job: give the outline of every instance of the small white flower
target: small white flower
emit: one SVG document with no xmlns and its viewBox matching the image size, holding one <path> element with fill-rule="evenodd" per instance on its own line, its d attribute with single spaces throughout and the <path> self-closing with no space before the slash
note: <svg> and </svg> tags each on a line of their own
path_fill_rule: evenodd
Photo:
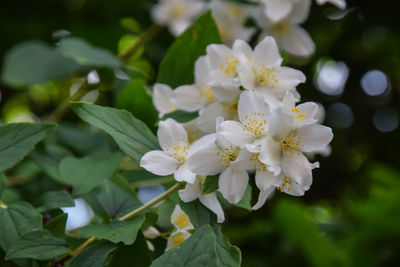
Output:
<svg viewBox="0 0 400 267">
<path fill-rule="evenodd" d="M 157 134 L 162 150 L 158 150 L 147 152 L 142 158 L 140 162 L 140 166 L 157 175 L 164 176 L 174 174 L 174 178 L 178 181 L 185 181 L 193 184 L 197 176 L 189 170 L 187 160 L 190 155 L 188 135 L 183 126 L 170 118 L 165 121 L 160 122 Z"/>
<path fill-rule="evenodd" d="M 190 221 L 189 217 L 187 215 L 181 208 L 179 205 L 176 205 L 171 215 L 171 223 L 179 230 L 186 230 L 184 231 L 192 230 L 195 228 L 194 227 Z"/>
<path fill-rule="evenodd" d="M 175 247 L 181 244 L 192 235 L 188 232 L 183 230 L 177 230 L 169 236 L 167 243 L 166 251 Z"/>
<path fill-rule="evenodd" d="M 171 88 L 168 86 L 169 85 L 156 83 L 153 87 L 153 103 L 159 114 L 160 119 L 162 117 L 166 114 L 176 111 L 177 109 L 173 103 L 171 101 L 172 96 L 173 92 Z"/>
<path fill-rule="evenodd" d="M 206 207 L 212 211 L 217 215 L 217 219 L 218 223 L 222 223 L 225 219 L 224 212 L 218 200 L 215 192 L 207 194 L 202 194 L 203 186 L 206 176 L 198 176 L 195 183 L 191 184 L 187 183 L 185 189 L 179 190 L 179 195 L 183 202 L 189 202 L 193 201 L 197 199 Z"/>
<path fill-rule="evenodd" d="M 278 21 L 271 21 L 263 12 L 256 10 L 254 17 L 257 23 L 263 30 L 263 31 L 260 37 L 267 36 L 273 36 L 277 41 L 280 47 L 287 52 L 294 56 L 301 57 L 309 57 L 315 52 L 315 45 L 311 37 L 306 30 L 298 25 L 302 23 L 307 19 L 310 10 L 311 0 L 299 0 L 294 2 L 292 11 L 284 18 Z"/>
<path fill-rule="evenodd" d="M 155 251 L 155 248 L 152 242 L 147 239 L 154 239 L 160 236 L 160 232 L 155 227 L 151 226 L 150 227 L 143 231 L 144 236 L 147 240 L 146 241 L 148 246 L 151 251 Z"/>
<path fill-rule="evenodd" d="M 159 24 L 168 26 L 171 33 L 175 36 L 180 35 L 205 8 L 206 4 L 201 0 L 159 0 L 159 3 L 152 7 L 151 14 L 154 21 Z"/>
<path fill-rule="evenodd" d="M 272 109 L 279 104 L 280 100 L 285 95 L 286 91 L 294 91 L 299 83 L 305 82 L 305 77 L 302 72 L 288 67 L 281 66 L 282 58 L 279 53 L 279 50 L 274 38 L 267 36 L 256 46 L 248 61 L 242 64 L 238 71 L 241 83 L 245 89 L 253 90 L 259 95 L 263 96 L 265 100 Z"/>
<path fill-rule="evenodd" d="M 345 9 L 346 7 L 346 1 L 344 0 L 316 0 L 317 4 L 319 5 L 323 5 L 327 3 L 328 2 L 336 6 L 341 9 Z"/>
<path fill-rule="evenodd" d="M 317 119 L 319 109 L 319 105 L 313 102 L 307 102 L 297 105 L 296 106 L 296 102 L 298 102 L 298 100 L 291 92 L 287 92 L 285 96 L 282 101 L 282 106 L 284 107 L 295 115 L 298 121 L 298 125 L 300 126 L 308 124 L 313 124 L 318 122 L 318 117 Z"/>
<path fill-rule="evenodd" d="M 285 18 L 295 9 L 294 5 L 298 0 L 260 0 L 258 1 L 264 4 L 264 12 L 267 17 L 273 22 L 277 22 Z"/>
</svg>

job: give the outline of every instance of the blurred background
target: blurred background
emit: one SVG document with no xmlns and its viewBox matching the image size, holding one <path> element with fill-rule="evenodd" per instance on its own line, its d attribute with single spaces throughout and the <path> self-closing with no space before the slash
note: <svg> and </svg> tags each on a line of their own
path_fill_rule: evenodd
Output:
<svg viewBox="0 0 400 267">
<path fill-rule="evenodd" d="M 304 197 L 297 198 L 276 192 L 274 197 L 258 212 L 250 213 L 243 209 L 229 209 L 227 222 L 223 226 L 223 230 L 232 243 L 242 248 L 243 266 L 359 266 L 398 266 L 400 247 L 400 139 L 399 120 L 400 104 L 400 26 L 396 1 L 348 0 L 348 8 L 343 12 L 330 5 L 318 6 L 314 3 L 309 18 L 304 25 L 316 44 L 316 53 L 307 61 L 298 61 L 285 56 L 286 64 L 302 70 L 307 76 L 307 82 L 299 87 L 303 101 L 315 101 L 321 103 L 325 108 L 324 124 L 333 128 L 335 137 L 331 144 L 331 155 L 327 157 L 318 155 L 314 158 L 321 163 L 321 168 L 314 170 L 314 184 Z M 84 39 L 91 45 L 109 50 L 114 54 L 120 54 L 124 46 L 124 40 L 135 40 L 140 33 L 152 24 L 148 11 L 155 1 L 135 0 L 69 0 L 51 1 L 16 0 L 3 2 L 0 11 L 0 61 L 4 62 L 13 47 L 29 40 L 39 40 L 49 45 L 55 44 L 63 36 L 70 35 Z M 0 82 L 0 114 L 3 122 L 33 121 L 45 118 L 67 97 L 84 72 L 78 73 L 66 79 L 36 84 Z M 130 62 L 135 69 L 131 77 L 141 74 L 150 86 L 154 81 L 158 66 L 165 52 L 174 39 L 165 28 Z M 98 88 L 85 98 L 115 107 L 118 93 L 126 83 L 126 77 L 98 67 L 91 77 Z M 64 143 L 75 155 L 82 155 L 86 149 L 95 147 L 95 142 L 67 124 L 79 121 L 73 112 L 65 115 L 62 135 L 66 136 Z M 34 198 L 35 194 L 40 191 L 40 184 L 29 189 L 19 188 L 17 180 L 15 189 L 7 192 L 9 200 Z M 37 151 L 32 160 L 42 164 L 24 166 L 13 176 L 21 176 L 47 163 Z M 157 115 L 136 111 L 138 118 L 148 118 L 148 124 L 153 127 Z M 64 153 L 47 147 L 40 148 L 56 155 Z M 25 64 L 36 64 L 32 55 L 32 62 Z M 4 76 L 4 64 L 0 71 Z"/>
</svg>

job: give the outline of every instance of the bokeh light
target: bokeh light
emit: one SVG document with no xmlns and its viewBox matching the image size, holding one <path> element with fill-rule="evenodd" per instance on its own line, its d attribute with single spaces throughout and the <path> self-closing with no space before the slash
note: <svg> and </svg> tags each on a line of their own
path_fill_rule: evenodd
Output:
<svg viewBox="0 0 400 267">
<path fill-rule="evenodd" d="M 388 80 L 385 74 L 382 72 L 378 70 L 371 70 L 364 74 L 362 78 L 361 79 L 361 84 L 363 91 L 367 94 L 371 96 L 378 96 L 383 94 L 389 88 L 388 84 Z"/>
<path fill-rule="evenodd" d="M 328 108 L 327 113 L 327 121 L 329 125 L 335 128 L 344 129 L 349 127 L 353 124 L 354 118 L 353 113 L 351 109 L 348 105 L 341 102 L 338 102 L 333 104 Z"/>
<path fill-rule="evenodd" d="M 317 64 L 317 72 L 314 78 L 314 83 L 317 88 L 322 92 L 327 95 L 331 95 L 333 96 L 340 95 L 343 93 L 346 81 L 347 81 L 349 73 L 349 69 L 345 63 L 340 61 L 335 61 L 331 60 L 327 61 L 322 59 L 320 59 Z"/>
<path fill-rule="evenodd" d="M 373 118 L 373 123 L 376 129 L 382 132 L 390 132 L 394 130 L 398 127 L 398 115 L 395 110 L 389 109 L 381 109 L 383 110 L 378 110 L 374 113 Z"/>
</svg>

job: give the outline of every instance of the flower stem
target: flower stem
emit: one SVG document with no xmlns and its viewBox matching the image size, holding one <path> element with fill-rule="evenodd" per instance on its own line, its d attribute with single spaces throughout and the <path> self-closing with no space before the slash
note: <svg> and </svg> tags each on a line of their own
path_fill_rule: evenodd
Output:
<svg viewBox="0 0 400 267">
<path fill-rule="evenodd" d="M 127 214 L 118 219 L 121 221 L 125 221 L 128 220 L 137 215 L 148 208 L 149 208 L 156 204 L 177 190 L 182 187 L 183 183 L 177 182 L 179 183 L 177 183 L 162 194 L 147 203 Z M 97 240 L 97 238 L 93 237 L 91 237 L 73 251 L 68 254 L 72 257 Z"/>
</svg>

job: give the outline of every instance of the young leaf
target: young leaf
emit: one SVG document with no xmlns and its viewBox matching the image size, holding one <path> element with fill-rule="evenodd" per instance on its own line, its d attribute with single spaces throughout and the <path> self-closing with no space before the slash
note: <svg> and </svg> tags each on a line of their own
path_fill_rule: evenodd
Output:
<svg viewBox="0 0 400 267">
<path fill-rule="evenodd" d="M 23 123 L 16 123 L 5 125 L 0 127 L 0 172 L 4 171 L 13 166 L 24 158 L 34 147 L 39 141 L 43 139 L 46 135 L 55 125 L 49 124 Z"/>
<path fill-rule="evenodd" d="M 179 36 L 168 50 L 160 66 L 157 79 L 157 82 L 167 84 L 174 88 L 181 85 L 194 83 L 194 64 L 198 57 L 205 54 L 207 45 L 214 43 L 220 43 L 219 33 L 216 25 L 212 17 L 211 12 L 207 12 L 196 20 L 193 25 L 186 30 L 181 36 Z"/>
<path fill-rule="evenodd" d="M 7 209 L 5 209 L 0 207 L 0 247 L 6 252 L 14 243 L 18 241 L 21 236 L 25 233 L 33 230 L 42 228 L 42 217 L 29 203 L 23 202 L 18 202 L 20 203 L 10 204 Z"/>
<path fill-rule="evenodd" d="M 44 226 L 45 229 L 49 231 L 54 235 L 60 237 L 62 237 L 63 236 L 65 232 L 66 224 L 68 218 L 68 214 L 66 213 L 62 213 L 54 218 L 48 223 Z"/>
<path fill-rule="evenodd" d="M 92 237 L 93 236 L 97 238 L 104 239 L 108 240 L 114 243 L 122 242 L 126 245 L 130 245 L 134 243 L 136 239 L 137 234 L 140 228 L 144 221 L 144 216 L 145 215 L 141 214 L 133 219 L 133 220 L 125 222 L 123 221 L 113 221 L 108 224 L 95 224 L 86 226 L 80 230 L 81 235 L 86 238 Z"/>
<path fill-rule="evenodd" d="M 121 66 L 121 63 L 113 54 L 106 50 L 99 48 L 93 46 L 81 39 L 74 37 L 70 37 L 61 39 L 58 49 L 61 54 L 68 58 L 72 59 L 77 63 L 81 65 L 86 65 L 96 67 L 108 66 L 111 67 L 117 67 Z"/>
<path fill-rule="evenodd" d="M 130 112 L 123 110 L 84 103 L 73 103 L 72 107 L 76 114 L 83 120 L 93 125 L 102 129 L 112 136 L 121 149 L 135 160 L 139 161 L 144 154 L 149 151 L 159 149 L 159 145 L 156 137 L 143 122 L 135 118 Z"/>
<path fill-rule="evenodd" d="M 40 206 L 36 209 L 42 213 L 50 210 L 62 207 L 69 207 L 74 206 L 74 201 L 70 195 L 65 191 L 52 191 L 44 194 L 40 197 L 38 202 Z"/>
<path fill-rule="evenodd" d="M 218 186 L 219 176 L 215 175 L 217 176 L 207 176 L 205 182 L 204 181 L 202 192 L 203 190 L 203 194 L 207 194 L 215 192 L 218 188 Z"/>
<path fill-rule="evenodd" d="M 96 267 L 104 267 L 108 257 L 114 251 L 119 247 L 117 245 L 107 241 L 101 241 L 88 247 L 82 251 L 77 255 L 69 262 L 67 262 L 67 266 L 72 267 L 81 267 L 85 266 Z"/>
<path fill-rule="evenodd" d="M 72 185 L 74 188 L 73 195 L 82 195 L 89 192 L 91 190 L 104 184 L 104 180 L 111 179 L 112 175 L 118 168 L 122 162 L 124 157 L 121 153 L 115 153 L 107 157 L 99 158 L 90 156 L 82 158 L 66 157 L 60 163 L 59 168 L 61 176 L 60 182 Z"/>
<path fill-rule="evenodd" d="M 204 225 L 196 230 L 192 236 L 181 244 L 174 248 L 169 250 L 162 255 L 158 258 L 152 263 L 151 267 L 182 267 L 187 266 L 194 267 L 217 266 L 216 242 L 216 236 L 212 228 L 208 225 Z"/>
<path fill-rule="evenodd" d="M 16 259 L 22 259 L 27 258 L 41 260 L 48 260 L 61 255 L 68 253 L 69 249 L 65 240 L 54 236 L 48 231 L 43 229 L 41 230 L 37 230 L 25 233 L 20 240 L 10 247 L 5 257 L 9 260 Z"/>
</svg>

